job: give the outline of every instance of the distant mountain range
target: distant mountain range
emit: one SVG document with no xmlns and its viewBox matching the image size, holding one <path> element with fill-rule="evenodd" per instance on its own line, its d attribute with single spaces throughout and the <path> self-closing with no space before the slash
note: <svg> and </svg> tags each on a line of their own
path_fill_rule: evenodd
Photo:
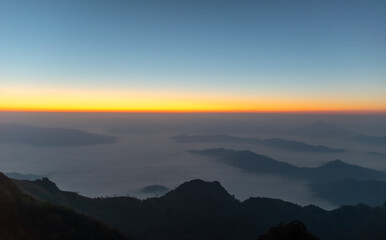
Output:
<svg viewBox="0 0 386 240">
<path fill-rule="evenodd" d="M 254 138 L 238 137 L 226 135 L 179 135 L 171 138 L 175 141 L 182 143 L 207 142 L 224 143 L 238 143 L 255 144 L 275 148 L 288 151 L 301 152 L 311 152 L 330 153 L 334 153 L 345 152 L 341 149 L 330 148 L 325 146 L 319 145 L 312 145 L 297 141 L 281 139 L 282 138 L 273 138 L 261 140 L 262 139 Z"/>
<path fill-rule="evenodd" d="M 0 239 L 5 240 L 55 240 L 77 240 L 81 239 L 100 240 L 110 239 L 115 240 L 128 239 L 123 235 L 98 222 L 91 217 L 87 217 L 67 208 L 56 206 L 46 202 L 39 201 L 21 191 L 14 182 L 1 173 L 0 174 Z"/>
<path fill-rule="evenodd" d="M 386 179 L 386 174 L 378 171 L 350 164 L 344 162 L 339 160 L 335 160 L 327 163 L 319 167 L 312 168 L 304 167 L 298 167 L 285 162 L 278 161 L 266 156 L 251 152 L 252 151 L 237 151 L 218 148 L 219 149 L 193 150 L 189 152 L 201 155 L 207 155 L 216 157 L 218 161 L 238 168 L 244 171 L 254 173 L 260 173 L 275 174 L 283 176 L 306 179 L 314 181 L 336 180 L 349 178 L 358 179 Z"/>
<path fill-rule="evenodd" d="M 30 126 L 21 124 L 11 123 L 0 123 L 0 143 L 10 143 L 25 144 L 37 146 L 78 146 L 91 145 L 102 144 L 115 143 L 118 139 L 118 137 L 99 134 L 90 133 L 80 130 L 73 129 L 67 128 L 47 128 Z"/>
<path fill-rule="evenodd" d="M 315 206 L 302 207 L 285 201 L 266 198 L 250 198 L 242 202 L 234 198 L 217 182 L 207 182 L 200 180 L 193 180 L 185 183 L 161 197 L 142 200 L 129 197 L 97 198 L 87 198 L 72 192 L 61 191 L 55 184 L 46 179 L 33 181 L 19 180 L 13 180 L 24 192 L 36 198 L 72 208 L 81 213 L 92 216 L 101 221 L 124 232 L 133 239 L 156 240 L 178 240 L 183 239 L 190 240 L 197 239 L 206 240 L 221 239 L 226 240 L 237 239 L 242 240 L 263 239 L 304 239 L 285 236 L 281 238 L 268 238 L 288 232 L 297 232 L 307 239 L 316 239 L 304 232 L 298 222 L 288 225 L 277 225 L 284 222 L 301 221 L 306 225 L 310 233 L 321 239 L 336 240 L 346 239 L 355 240 L 380 240 L 386 239 L 386 206 L 372 208 L 364 205 L 346 206 L 331 211 L 327 211 Z"/>
<path fill-rule="evenodd" d="M 7 173 L 3 173 L 8 177 L 13 179 L 26 180 L 31 180 L 31 181 L 43 178 L 44 177 L 46 177 L 42 175 L 28 174 L 23 174 L 15 172 L 11 172 Z"/>
</svg>

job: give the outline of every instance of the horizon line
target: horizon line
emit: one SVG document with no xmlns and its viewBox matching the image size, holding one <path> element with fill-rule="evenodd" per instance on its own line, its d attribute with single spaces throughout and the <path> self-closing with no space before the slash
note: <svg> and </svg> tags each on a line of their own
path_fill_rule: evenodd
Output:
<svg viewBox="0 0 386 240">
<path fill-rule="evenodd" d="M 339 114 L 346 115 L 344 114 L 373 115 L 382 115 L 386 114 L 386 110 L 289 110 L 285 111 L 275 110 L 270 111 L 268 110 L 244 111 L 236 110 L 93 110 L 81 109 L 83 110 L 71 109 L 66 110 L 60 109 L 49 109 L 51 110 L 43 109 L 0 109 L 0 112 L 17 113 L 17 112 L 22 113 L 147 113 L 152 114 L 150 113 L 181 114 L 211 114 L 209 113 L 218 114 L 277 114 Z"/>
</svg>

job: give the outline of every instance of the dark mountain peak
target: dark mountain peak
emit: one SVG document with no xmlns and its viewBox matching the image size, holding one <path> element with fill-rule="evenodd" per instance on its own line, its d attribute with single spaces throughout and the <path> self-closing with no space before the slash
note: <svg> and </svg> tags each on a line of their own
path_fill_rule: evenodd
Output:
<svg viewBox="0 0 386 240">
<path fill-rule="evenodd" d="M 56 192 L 60 191 L 60 190 L 55 183 L 51 181 L 46 177 L 44 177 L 44 178 L 33 181 L 37 184 L 35 185 L 37 185 L 41 187 L 47 191 L 52 192 Z"/>
<path fill-rule="evenodd" d="M 302 222 L 298 221 L 294 221 L 287 224 L 280 224 L 277 226 L 272 228 L 265 234 L 259 237 L 259 240 L 317 240 L 319 239 L 308 232 L 306 227 Z"/>
<path fill-rule="evenodd" d="M 334 159 L 336 160 L 331 161 L 326 164 L 325 165 L 325 166 L 329 165 L 330 166 L 338 166 L 347 165 L 351 165 L 349 164 L 348 164 L 338 159 Z"/>
<path fill-rule="evenodd" d="M 169 192 L 162 198 L 168 200 L 200 201 L 201 200 L 211 202 L 215 201 L 218 202 L 230 202 L 238 201 L 228 193 L 221 185 L 218 181 L 209 182 L 198 179 L 196 179 L 184 183 L 175 189 Z"/>
<path fill-rule="evenodd" d="M 326 179 L 333 180 L 339 180 L 347 178 L 362 179 L 376 179 L 381 180 L 386 178 L 385 174 L 376 170 L 363 167 L 347 163 L 340 160 L 335 160 L 327 163 L 319 167 L 311 169 L 309 176 L 318 181 L 325 181 Z"/>
<path fill-rule="evenodd" d="M 325 164 L 321 166 L 316 168 L 317 169 L 366 169 L 372 171 L 371 169 L 363 168 L 357 165 L 350 164 L 338 159 L 335 160 L 331 161 L 330 161 Z"/>
<path fill-rule="evenodd" d="M 340 169 L 357 168 L 362 168 L 356 165 L 349 164 L 338 159 L 332 161 L 330 161 L 319 167 L 315 168 L 316 169 L 322 170 L 323 169 L 331 169 L 329 170 Z"/>
</svg>

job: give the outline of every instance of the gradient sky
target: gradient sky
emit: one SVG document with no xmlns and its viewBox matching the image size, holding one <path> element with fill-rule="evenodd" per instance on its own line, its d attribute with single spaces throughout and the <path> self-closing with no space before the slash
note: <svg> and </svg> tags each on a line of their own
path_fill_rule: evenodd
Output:
<svg viewBox="0 0 386 240">
<path fill-rule="evenodd" d="M 345 111 L 386 112 L 386 1 L 328 0 L 283 1 L 267 0 L 252 1 L 204 0 L 37 0 L 2 0 L 0 4 L 0 110 L 157 111 Z"/>
</svg>

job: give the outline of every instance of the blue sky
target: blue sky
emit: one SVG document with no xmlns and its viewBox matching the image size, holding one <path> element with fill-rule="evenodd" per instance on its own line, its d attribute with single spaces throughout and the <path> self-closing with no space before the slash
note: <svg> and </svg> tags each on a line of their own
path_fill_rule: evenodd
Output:
<svg viewBox="0 0 386 240">
<path fill-rule="evenodd" d="M 130 89 L 162 91 L 206 91 L 226 95 L 233 92 L 257 97 L 261 93 L 269 93 L 273 96 L 281 94 L 290 97 L 298 95 L 331 98 L 345 96 L 357 101 L 359 97 L 371 97 L 386 104 L 386 1 L 315 1 L 275 1 L 271 0 L 253 1 L 202 0 L 126 1 L 37 0 L 33 1 L 3 0 L 0 4 L 0 87 L 19 86 L 27 87 L 40 86 L 77 88 L 81 87 Z"/>
</svg>

